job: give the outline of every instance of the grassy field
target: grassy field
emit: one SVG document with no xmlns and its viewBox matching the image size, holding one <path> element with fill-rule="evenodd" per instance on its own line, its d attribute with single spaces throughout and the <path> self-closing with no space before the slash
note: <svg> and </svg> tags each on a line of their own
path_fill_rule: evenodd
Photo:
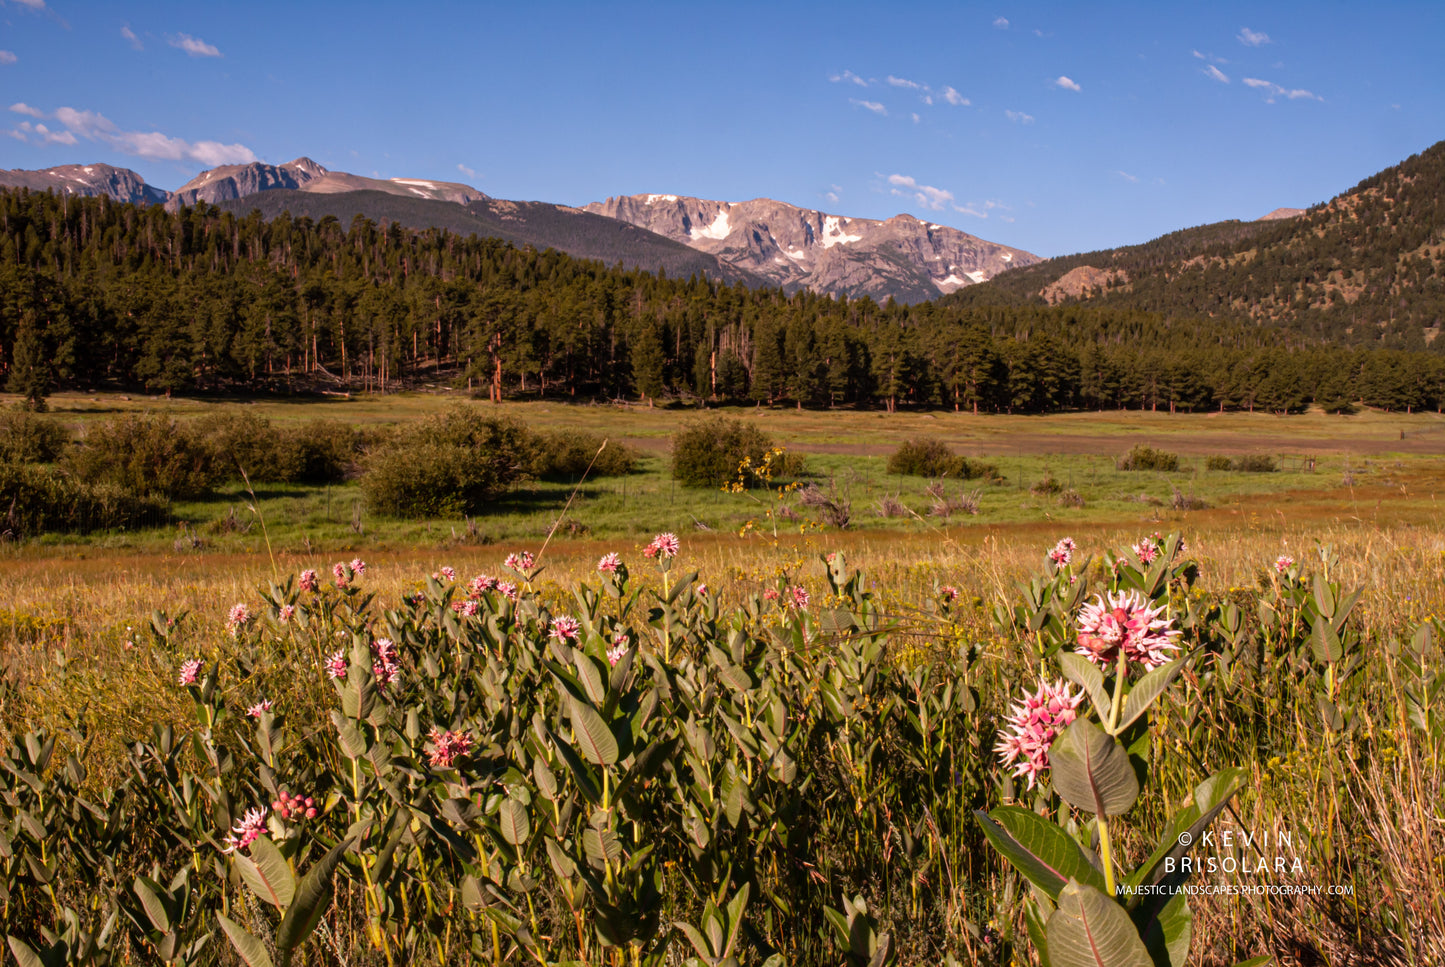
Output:
<svg viewBox="0 0 1445 967">
<path fill-rule="evenodd" d="M 1445 953 L 1445 908 L 1436 887 L 1445 870 L 1439 811 L 1445 767 L 1435 746 L 1412 738 L 1399 692 L 1402 671 L 1391 645 L 1421 621 L 1445 614 L 1445 419 L 1436 414 L 1183 415 L 1116 413 L 1037 417 L 734 410 L 807 458 L 810 481 L 850 498 L 854 522 L 846 529 L 818 525 L 802 507 L 789 519 L 775 513 L 796 500 L 760 490 L 741 495 L 674 486 L 667 463 L 668 436 L 693 413 L 636 407 L 517 404 L 501 408 L 538 429 L 579 428 L 626 443 L 643 453 L 642 473 L 590 483 L 533 483 L 513 493 L 495 513 L 470 520 L 391 521 L 367 513 L 357 486 L 232 488 L 210 500 L 175 505 L 176 523 L 148 531 L 48 538 L 0 548 L 0 650 L 12 688 L 0 703 L 0 721 L 9 732 L 40 728 L 66 733 L 65 748 L 86 747 L 94 789 L 123 776 L 126 744 L 163 724 L 186 730 L 196 713 L 185 693 L 172 687 L 178 654 L 222 660 L 230 647 L 227 610 L 308 567 L 327 573 L 335 560 L 366 559 L 366 589 L 386 603 L 425 590 L 427 576 L 452 566 L 462 581 L 477 573 L 499 574 L 503 556 L 524 549 L 539 554 L 541 599 L 567 609 L 577 582 L 595 581 L 597 557 L 614 549 L 635 564 L 651 535 L 671 529 L 684 540 L 678 568 L 698 571 L 724 612 L 783 580 L 826 595 L 822 554 L 839 549 L 863 572 L 882 609 L 910 630 L 892 644 L 904 664 L 974 645 L 983 722 L 1002 713 L 1029 667 L 1018 642 L 995 626 L 993 609 L 1017 601 L 1016 583 L 1039 571 L 1049 546 L 1067 534 L 1086 555 L 1125 548 L 1151 533 L 1181 531 L 1200 567 L 1200 600 L 1274 594 L 1273 560 L 1284 553 L 1337 582 L 1364 590 L 1354 617 L 1371 663 L 1349 749 L 1306 744 L 1237 751 L 1227 702 L 1214 709 L 1198 748 L 1249 770 L 1236 821 L 1257 828 L 1297 828 L 1318 818 L 1321 782 L 1332 783 L 1359 827 L 1330 832 L 1309 846 L 1314 882 L 1354 882 L 1356 876 L 1384 877 L 1342 923 L 1344 907 L 1307 900 L 1219 899 L 1195 903 L 1199 963 L 1228 965 L 1248 953 L 1272 951 L 1282 964 L 1423 964 Z M 51 400 L 58 419 L 77 427 L 124 412 L 163 412 L 182 417 L 242 404 L 279 423 L 325 416 L 360 423 L 405 423 L 454 402 L 441 392 L 380 399 L 236 403 L 61 396 Z M 943 438 L 959 453 L 996 465 L 1004 480 L 948 485 L 980 491 L 979 514 L 932 517 L 925 479 L 889 477 L 884 464 L 899 440 L 925 435 Z M 1119 472 L 1114 461 L 1137 442 L 1180 454 L 1179 473 Z M 1018 914 L 1007 902 L 983 895 L 949 900 L 946 917 Z M 1209 455 L 1275 457 L 1275 474 L 1206 471 Z M 183 635 L 159 648 L 147 629 L 157 608 L 189 614 Z M 1066 506 L 1034 486 L 1048 476 L 1083 498 L 1084 507 Z M 1301 699 L 1288 712 L 1300 736 L 1318 729 L 1312 702 Z M 945 584 L 961 589 L 960 605 L 945 623 L 931 610 Z M 939 927 L 893 927 L 923 951 Z M 880 518 L 877 503 L 892 494 L 914 513 Z M 1169 780 L 1168 795 L 1179 797 L 1198 776 L 1187 768 Z M 256 691 L 256 680 L 245 677 L 228 685 L 239 699 Z M 1175 510 L 1176 492 L 1204 501 L 1204 509 Z M 1356 873 L 1350 850 L 1369 851 L 1368 873 Z M 1190 683 L 1189 695 L 1204 696 L 1208 684 Z"/>
</svg>

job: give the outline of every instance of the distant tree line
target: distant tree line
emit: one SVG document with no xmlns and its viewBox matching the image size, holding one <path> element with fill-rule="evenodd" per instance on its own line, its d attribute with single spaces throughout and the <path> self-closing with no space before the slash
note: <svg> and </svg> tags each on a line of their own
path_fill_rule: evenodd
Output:
<svg viewBox="0 0 1445 967">
<path fill-rule="evenodd" d="M 1439 409 L 1445 401 L 1445 360 L 1435 347 L 1401 351 L 1340 346 L 1322 334 L 1292 327 L 1116 307 L 983 306 L 948 300 L 909 306 L 677 279 L 435 230 L 415 232 L 366 220 L 240 217 L 203 204 L 173 213 L 98 199 L 13 191 L 0 194 L 0 371 L 11 390 L 40 400 L 55 387 L 144 389 L 153 392 L 283 392 L 329 385 L 384 391 L 436 380 L 459 381 L 492 398 L 671 397 L 811 406 L 941 407 L 993 412 L 1040 413 L 1074 408 L 1253 409 L 1286 412 L 1314 403 L 1344 409 L 1354 401 L 1391 409 Z"/>
</svg>

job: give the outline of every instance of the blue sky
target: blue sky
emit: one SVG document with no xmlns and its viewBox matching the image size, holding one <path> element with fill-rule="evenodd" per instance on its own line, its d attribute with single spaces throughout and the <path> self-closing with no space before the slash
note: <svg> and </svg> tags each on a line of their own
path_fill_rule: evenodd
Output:
<svg viewBox="0 0 1445 967">
<path fill-rule="evenodd" d="M 311 157 L 329 167 L 365 175 L 461 180 L 497 197 L 582 204 L 616 194 L 675 193 L 733 201 L 763 196 L 844 215 L 879 218 L 905 212 L 1047 256 L 1137 242 L 1186 226 L 1318 203 L 1445 137 L 1445 75 L 1438 54 L 1445 31 L 1445 3 L 1425 3 L 793 3 L 192 3 L 0 0 L 0 168 L 29 168 L 97 161 L 133 168 L 153 184 L 170 190 L 216 162 Z"/>
</svg>

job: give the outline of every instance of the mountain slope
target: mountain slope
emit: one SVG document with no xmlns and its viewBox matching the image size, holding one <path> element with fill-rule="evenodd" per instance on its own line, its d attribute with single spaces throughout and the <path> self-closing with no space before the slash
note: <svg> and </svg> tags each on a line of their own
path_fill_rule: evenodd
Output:
<svg viewBox="0 0 1445 967">
<path fill-rule="evenodd" d="M 557 249 L 575 257 L 655 271 L 662 268 L 670 277 L 684 278 L 695 274 L 725 281 L 762 286 L 763 280 L 707 255 L 647 231 L 577 209 L 540 202 L 517 202 L 485 198 L 465 205 L 374 190 L 331 193 L 301 190 L 274 189 L 217 203 L 219 208 L 242 215 L 258 209 L 267 220 L 288 211 L 294 218 L 307 217 L 315 221 L 331 215 L 347 226 L 357 215 L 377 221 L 390 221 L 418 231 L 436 227 L 459 235 L 497 238 L 515 245 Z"/>
<path fill-rule="evenodd" d="M 891 297 L 905 303 L 924 301 L 985 280 L 1009 268 L 1038 262 L 1037 255 L 984 240 L 952 228 L 901 215 L 883 221 L 836 216 L 767 199 L 730 203 L 683 196 L 650 194 L 615 197 L 587 205 L 584 210 L 636 225 L 689 246 L 790 289 L 805 288 L 822 293 L 872 297 L 879 302 Z"/>
<path fill-rule="evenodd" d="M 1145 244 L 1051 259 L 951 296 L 950 301 L 971 305 L 1076 302 L 1283 326 L 1318 337 L 1358 344 L 1419 348 L 1433 344 L 1445 320 L 1445 141 L 1360 183 L 1356 187 L 1293 217 L 1247 222 L 1223 222 L 1175 232 Z M 1096 281 L 1070 286 L 1070 277 Z"/>
<path fill-rule="evenodd" d="M 168 200 L 170 193 L 147 184 L 135 171 L 100 163 L 87 165 L 70 164 L 41 170 L 0 170 L 0 187 L 27 188 L 34 191 L 53 191 L 61 195 L 97 196 L 106 195 L 117 201 L 142 205 L 161 204 Z"/>
</svg>

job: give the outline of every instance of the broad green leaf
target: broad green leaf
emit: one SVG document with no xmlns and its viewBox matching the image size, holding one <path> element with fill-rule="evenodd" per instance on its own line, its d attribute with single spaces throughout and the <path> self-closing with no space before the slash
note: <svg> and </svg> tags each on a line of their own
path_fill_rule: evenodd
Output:
<svg viewBox="0 0 1445 967">
<path fill-rule="evenodd" d="M 216 918 L 229 939 L 248 967 L 273 967 L 271 959 L 262 942 L 224 915 L 217 912 Z"/>
<path fill-rule="evenodd" d="M 1128 915 L 1113 899 L 1094 887 L 1071 880 L 1060 893 L 1058 907 L 1045 925 L 1051 967 L 1156 967 Z"/>
<path fill-rule="evenodd" d="M 295 878 L 289 865 L 276 846 L 268 837 L 263 835 L 254 840 L 249 847 L 249 857 L 236 853 L 235 858 L 243 878 L 260 899 L 280 909 L 284 909 L 292 903 L 296 886 Z"/>
<path fill-rule="evenodd" d="M 332 878 L 345 853 L 354 842 L 352 838 L 338 843 L 311 867 L 296 890 L 295 901 L 286 912 L 277 928 L 276 943 L 278 950 L 287 951 L 296 949 L 309 937 L 330 905 L 333 893 Z"/>
<path fill-rule="evenodd" d="M 600 804 L 601 795 L 597 782 L 590 769 L 569 743 L 559 735 L 548 729 L 548 734 L 564 763 L 572 774 L 580 792 L 589 803 L 595 805 Z"/>
<path fill-rule="evenodd" d="M 570 714 L 575 740 L 584 756 L 595 764 L 605 766 L 615 764 L 619 757 L 619 749 L 617 741 L 607 724 L 596 710 L 575 698 L 570 700 Z"/>
<path fill-rule="evenodd" d="M 12 935 L 7 935 L 8 943 L 16 960 L 20 967 L 47 967 L 43 959 L 26 943 Z"/>
<path fill-rule="evenodd" d="M 1136 683 L 1125 697 L 1116 733 L 1126 728 L 1141 716 L 1149 707 L 1169 686 L 1182 670 L 1186 662 L 1187 657 L 1180 657 L 1148 672 Z"/>
<path fill-rule="evenodd" d="M 1331 618 L 1335 615 L 1336 603 L 1334 593 L 1322 572 L 1314 574 L 1313 585 L 1313 596 L 1319 612 L 1327 619 Z"/>
<path fill-rule="evenodd" d="M 498 818 L 503 838 L 511 845 L 518 846 L 526 841 L 531 832 L 529 816 L 525 805 L 512 798 L 507 798 L 502 803 L 498 814 Z"/>
<path fill-rule="evenodd" d="M 1265 967 L 1273 962 L 1273 957 L 1269 955 L 1263 955 L 1239 962 L 1233 967 Z"/>
<path fill-rule="evenodd" d="M 1158 912 L 1143 922 L 1136 916 L 1135 921 L 1139 934 L 1156 965 L 1163 967 L 1186 967 L 1192 939 L 1192 913 L 1187 902 L 1187 895 L 1181 892 L 1171 895 Z"/>
<path fill-rule="evenodd" d="M 1126 750 L 1118 741 L 1086 719 L 1077 719 L 1056 740 L 1049 753 L 1051 782 L 1055 791 L 1068 803 L 1078 808 L 1104 816 L 1119 815 L 1128 810 L 1137 798 L 1139 791 L 1138 780 Z"/>
<path fill-rule="evenodd" d="M 1343 648 L 1339 637 L 1329 621 L 1321 619 L 1316 622 L 1311 635 L 1311 643 L 1317 660 L 1322 663 L 1339 662 L 1343 655 Z"/>
<path fill-rule="evenodd" d="M 1110 697 L 1106 689 L 1102 672 L 1097 665 L 1075 652 L 1059 652 L 1058 660 L 1066 677 L 1083 688 L 1090 697 L 1096 711 L 1102 720 L 1106 720 L 1110 709 Z"/>
<path fill-rule="evenodd" d="M 156 930 L 162 933 L 166 933 L 171 929 L 170 916 L 164 904 L 158 894 L 159 885 L 145 877 L 138 876 L 134 881 L 133 889 L 140 900 L 147 916 Z"/>
<path fill-rule="evenodd" d="M 990 843 L 1023 875 L 1052 899 L 1057 899 L 1060 892 L 1071 878 L 1104 889 L 1104 879 L 1075 840 L 1059 826 L 1028 810 L 1014 806 L 1001 806 L 987 814 L 975 810 L 975 815 Z"/>
</svg>

